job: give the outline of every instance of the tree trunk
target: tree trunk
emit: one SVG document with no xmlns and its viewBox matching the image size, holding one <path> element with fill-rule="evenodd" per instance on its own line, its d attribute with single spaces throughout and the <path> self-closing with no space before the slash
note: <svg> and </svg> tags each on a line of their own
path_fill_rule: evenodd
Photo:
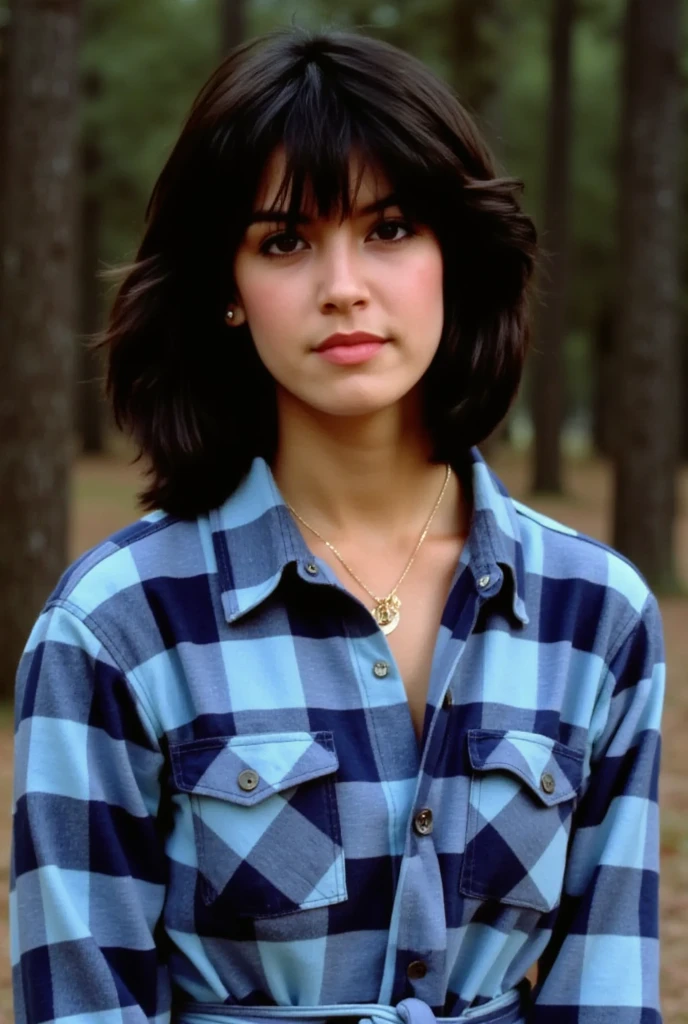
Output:
<svg viewBox="0 0 688 1024">
<path fill-rule="evenodd" d="M 619 441 L 615 453 L 614 545 L 636 564 L 656 589 L 672 589 L 675 584 L 673 533 L 676 502 L 676 472 L 678 460 L 679 348 L 678 334 L 680 193 L 679 188 L 679 158 L 682 143 L 681 120 L 683 93 L 680 66 L 681 0 L 628 0 L 625 28 L 620 160 L 619 251 L 620 313 L 618 323 Z"/>
<path fill-rule="evenodd" d="M 0 230 L 2 230 L 3 218 L 3 206 L 5 193 L 7 128 L 6 106 L 7 100 L 7 74 L 9 35 L 9 22 L 0 25 Z M 2 275 L 2 264 L 0 260 L 0 278 Z M 2 243 L 0 238 L 0 252 Z"/>
<path fill-rule="evenodd" d="M 75 189 L 78 94 L 77 69 L 79 0 L 14 0 L 11 11 L 8 75 L 4 224 L 1 232 L 3 273 L 0 291 L 0 489 L 0 694 L 11 694 L 17 661 L 35 618 L 67 561 L 68 495 L 71 448 L 75 274 Z"/>
<path fill-rule="evenodd" d="M 502 83 L 504 56 L 500 43 L 506 38 L 507 13 L 502 0 L 453 0 L 451 29 L 448 38 L 451 49 L 452 80 L 461 102 L 475 118 L 497 161 L 501 159 L 503 128 Z M 493 459 L 500 445 L 509 440 L 508 420 L 504 419 L 480 445 L 480 450 L 487 460 Z"/>
<path fill-rule="evenodd" d="M 681 370 L 680 377 L 682 382 L 680 396 L 681 423 L 680 428 L 680 460 L 688 463 L 688 335 L 684 334 L 680 347 L 681 365 Z"/>
<path fill-rule="evenodd" d="M 246 0 L 219 0 L 221 57 L 224 57 L 231 49 L 245 40 L 247 36 L 247 15 Z"/>
<path fill-rule="evenodd" d="M 571 55 L 575 0 L 557 0 L 552 8 L 550 32 L 550 98 L 547 137 L 547 168 L 542 240 L 547 256 L 545 272 L 541 275 L 540 287 L 543 300 L 538 310 L 532 365 L 532 409 L 534 432 L 534 464 L 533 487 L 535 491 L 561 493 L 561 437 L 564 414 L 564 382 L 563 359 L 567 325 L 570 250 L 569 237 L 571 113 Z"/>
<path fill-rule="evenodd" d="M 495 151 L 499 149 L 499 141 L 501 112 L 499 102 L 499 77 L 500 55 L 498 48 L 499 29 L 503 14 L 500 0 L 454 0 L 452 7 L 452 19 L 450 27 L 451 62 L 453 71 L 453 82 L 462 104 L 476 117 L 490 145 Z"/>
<path fill-rule="evenodd" d="M 94 455 L 102 453 L 104 448 L 104 431 L 105 407 L 102 383 L 104 370 L 101 352 L 94 350 L 89 340 L 101 327 L 101 289 L 97 274 L 100 254 L 100 231 L 102 216 L 102 200 L 93 186 L 93 178 L 101 167 L 102 160 L 97 138 L 85 136 L 81 142 L 80 244 L 79 249 L 80 279 L 79 295 L 80 301 L 80 325 L 81 335 L 77 361 L 77 389 L 75 406 L 78 418 L 78 432 L 83 453 Z M 101 83 L 98 75 L 92 73 L 84 77 L 81 93 L 85 99 L 94 99 L 101 90 Z"/>
<path fill-rule="evenodd" d="M 611 302 L 607 302 L 599 309 L 592 340 L 592 391 L 591 400 L 592 422 L 592 438 L 594 450 L 600 455 L 612 457 L 616 423 L 614 415 L 614 404 L 611 399 L 615 391 L 614 331 L 615 315 Z"/>
</svg>

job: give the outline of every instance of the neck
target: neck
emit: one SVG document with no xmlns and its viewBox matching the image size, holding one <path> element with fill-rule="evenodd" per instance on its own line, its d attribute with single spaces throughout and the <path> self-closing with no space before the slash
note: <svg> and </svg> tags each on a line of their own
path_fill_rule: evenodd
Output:
<svg viewBox="0 0 688 1024">
<path fill-rule="evenodd" d="M 277 485 L 285 499 L 299 515 L 332 543 L 355 539 L 375 543 L 379 538 L 414 536 L 427 519 L 441 491 L 446 475 L 446 466 L 432 463 L 429 439 L 422 428 L 418 396 L 414 393 L 392 408 L 364 417 L 333 417 L 303 405 L 289 395 L 282 394 L 278 400 L 279 442 L 272 468 Z M 431 528 L 432 533 L 455 533 L 465 530 L 465 514 L 458 481 L 453 473 Z"/>
</svg>

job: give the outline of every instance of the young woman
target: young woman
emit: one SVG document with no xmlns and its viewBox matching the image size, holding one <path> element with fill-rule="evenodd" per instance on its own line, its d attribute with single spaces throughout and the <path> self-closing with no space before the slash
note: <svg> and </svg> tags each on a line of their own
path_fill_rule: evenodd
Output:
<svg viewBox="0 0 688 1024">
<path fill-rule="evenodd" d="M 104 1024 L 365 1020 L 427 1024 L 436 1017 L 504 1024 L 655 1024 L 657 1020 L 657 773 L 664 656 L 656 601 L 634 568 L 611 550 L 512 501 L 474 448 L 502 420 L 519 383 L 527 336 L 526 297 L 535 251 L 535 229 L 518 206 L 516 181 L 498 177 L 476 129 L 446 86 L 407 54 L 362 36 L 289 31 L 243 45 L 225 61 L 200 94 L 153 192 L 141 252 L 122 283 L 107 331 L 110 391 L 119 423 L 132 431 L 150 468 L 144 518 L 80 559 L 62 578 L 31 634 L 18 676 L 14 845 L 11 908 L 17 1021 Z"/>
</svg>

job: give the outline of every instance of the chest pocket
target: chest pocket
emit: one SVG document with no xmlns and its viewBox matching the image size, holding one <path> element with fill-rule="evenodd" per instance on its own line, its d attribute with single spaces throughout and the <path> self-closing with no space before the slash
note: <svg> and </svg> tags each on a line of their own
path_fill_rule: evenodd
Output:
<svg viewBox="0 0 688 1024">
<path fill-rule="evenodd" d="M 472 769 L 465 850 L 459 889 L 465 895 L 548 912 L 558 905 L 561 896 L 573 808 L 582 780 L 583 754 L 543 735 L 513 730 L 493 730 L 475 729 L 468 732 L 468 751 Z"/>
<path fill-rule="evenodd" d="M 334 780 L 339 765 L 331 732 L 290 732 L 204 739 L 171 745 L 170 752 L 175 788 L 189 795 L 202 896 L 207 905 L 221 898 L 230 913 L 254 917 L 271 917 L 340 902 L 347 898 L 344 862 Z"/>
</svg>

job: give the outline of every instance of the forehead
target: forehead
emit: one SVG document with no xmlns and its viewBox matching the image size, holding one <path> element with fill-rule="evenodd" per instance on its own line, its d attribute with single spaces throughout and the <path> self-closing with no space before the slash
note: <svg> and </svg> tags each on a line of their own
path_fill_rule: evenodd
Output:
<svg viewBox="0 0 688 1024">
<path fill-rule="evenodd" d="M 378 165 L 364 161 L 360 154 L 352 150 L 348 162 L 349 201 L 352 209 L 359 205 L 365 205 L 387 194 L 392 190 L 388 174 Z M 285 183 L 287 168 L 286 154 L 283 147 L 277 147 L 266 162 L 255 196 L 254 209 L 259 210 L 288 207 L 291 200 L 293 182 Z M 302 211 L 311 216 L 317 215 L 317 204 L 311 180 L 306 179 L 303 186 Z"/>
</svg>

